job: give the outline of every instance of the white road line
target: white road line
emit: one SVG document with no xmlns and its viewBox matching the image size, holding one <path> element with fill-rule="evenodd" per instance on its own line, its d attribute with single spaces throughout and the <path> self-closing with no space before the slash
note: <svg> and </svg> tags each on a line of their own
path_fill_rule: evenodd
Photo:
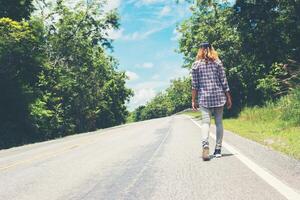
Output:
<svg viewBox="0 0 300 200">
<path fill-rule="evenodd" d="M 290 187 L 272 175 L 264 169 L 252 161 L 240 152 L 235 148 L 227 143 L 223 141 L 223 147 L 224 147 L 229 151 L 234 154 L 235 154 L 236 157 L 250 169 L 265 181 L 280 193 L 289 200 L 300 200 L 300 194 L 295 191 Z M 200 125 L 194 120 L 190 117 L 189 117 L 193 123 L 194 123 L 199 127 L 201 128 L 201 125 Z M 215 140 L 216 140 L 215 136 L 213 134 L 209 135 Z"/>
</svg>

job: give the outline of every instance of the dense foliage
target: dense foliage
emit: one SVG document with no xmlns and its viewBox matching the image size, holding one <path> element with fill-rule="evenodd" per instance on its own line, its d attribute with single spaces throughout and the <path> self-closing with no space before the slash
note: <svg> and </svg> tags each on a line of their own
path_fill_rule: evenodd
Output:
<svg viewBox="0 0 300 200">
<path fill-rule="evenodd" d="M 178 31 L 181 35 L 179 42 L 179 52 L 184 55 L 184 67 L 189 69 L 194 61 L 201 42 L 208 41 L 212 43 L 224 64 L 231 91 L 233 98 L 233 109 L 229 112 L 225 112 L 226 115 L 236 115 L 246 106 L 264 105 L 268 101 L 277 99 L 282 96 L 286 95 L 298 86 L 300 82 L 300 21 L 300 1 L 280 0 L 261 1 L 237 0 L 233 6 L 225 1 L 217 0 L 186 0 L 189 2 L 197 2 L 191 8 L 192 14 L 190 18 L 186 20 L 178 27 Z M 149 107 L 158 98 L 156 97 L 143 108 L 143 110 L 154 110 L 160 105 Z M 176 104 L 176 102 L 171 102 L 166 98 L 161 101 L 167 104 Z M 185 105 L 189 106 L 191 100 L 187 99 Z M 161 116 L 160 114 L 154 117 Z"/>
<path fill-rule="evenodd" d="M 125 87 L 126 76 L 124 72 L 117 71 L 117 61 L 106 52 L 112 48 L 111 40 L 107 39 L 107 30 L 119 28 L 118 16 L 115 11 L 107 13 L 100 12 L 104 3 L 95 1 L 87 5 L 82 5 L 71 9 L 66 6 L 62 0 L 58 0 L 52 7 L 45 4 L 41 11 L 47 8 L 47 16 L 38 13 L 28 21 L 16 22 L 9 18 L 0 18 L 0 85 L 1 89 L 0 106 L 1 111 L 0 118 L 0 148 L 5 148 L 15 145 L 54 138 L 76 133 L 91 131 L 96 129 L 124 123 L 128 113 L 124 105 L 133 92 Z"/>
<path fill-rule="evenodd" d="M 34 101 L 37 96 L 37 90 L 35 86 L 38 80 L 38 75 L 42 70 L 42 64 L 44 61 L 44 56 L 40 49 L 42 48 L 43 39 L 38 31 L 39 27 L 37 25 L 26 22 L 17 22 L 7 18 L 0 18 L 0 89 L 1 93 L 0 102 L 0 128 L 1 132 L 0 137 L 0 148 L 5 147 L 7 143 L 13 145 L 24 141 L 37 139 L 38 137 L 33 131 L 32 125 L 29 119 L 30 114 L 29 105 L 34 102 Z"/>
<path fill-rule="evenodd" d="M 167 116 L 181 111 L 190 106 L 191 93 L 190 91 L 191 85 L 191 81 L 189 77 L 180 79 L 173 80 L 169 88 L 167 88 L 165 92 L 159 94 L 144 106 L 138 107 L 135 111 L 131 113 L 130 121 L 138 121 Z"/>
<path fill-rule="evenodd" d="M 234 110 L 238 111 L 244 106 L 260 105 L 268 100 L 276 98 L 286 93 L 290 89 L 286 83 L 280 80 L 289 79 L 290 75 L 285 67 L 290 61 L 287 59 L 299 61 L 299 48 L 295 46 L 300 40 L 300 30 L 294 30 L 291 32 L 290 26 L 298 27 L 300 14 L 296 12 L 288 11 L 293 9 L 283 1 L 257 1 L 257 3 L 252 1 L 237 1 L 234 7 L 221 3 L 213 9 L 205 5 L 194 7 L 192 17 L 184 22 L 179 29 L 182 34 L 180 41 L 180 51 L 185 55 L 185 67 L 190 67 L 195 57 L 200 42 L 205 41 L 211 41 L 219 53 L 221 59 L 224 63 L 226 70 L 234 101 Z M 284 24 L 290 23 L 289 28 Z M 294 16 L 287 17 L 287 13 Z M 297 7 L 295 4 L 294 11 Z"/>
<path fill-rule="evenodd" d="M 281 113 L 280 118 L 284 121 L 289 125 L 296 126 L 300 127 L 300 88 L 296 88 L 298 89 L 293 90 L 290 94 L 281 98 L 279 102 L 277 107 L 281 108 L 280 109 Z"/>
<path fill-rule="evenodd" d="M 34 7 L 33 8 L 32 1 L 34 0 L 0 0 L 0 18 L 3 17 L 7 17 L 17 21 L 19 21 L 23 19 L 28 19 Z"/>
</svg>

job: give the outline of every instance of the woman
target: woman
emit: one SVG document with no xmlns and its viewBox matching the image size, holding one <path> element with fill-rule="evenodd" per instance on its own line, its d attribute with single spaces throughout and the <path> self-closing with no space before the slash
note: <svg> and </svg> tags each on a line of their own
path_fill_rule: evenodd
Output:
<svg viewBox="0 0 300 200">
<path fill-rule="evenodd" d="M 196 96 L 198 101 L 198 102 L 202 116 L 202 131 L 203 139 L 202 143 L 203 149 L 203 154 L 202 156 L 204 161 L 209 160 L 209 134 L 211 115 L 214 115 L 216 124 L 216 143 L 214 155 L 216 157 L 221 157 L 221 151 L 223 135 L 223 127 L 222 123 L 223 113 L 223 108 L 226 103 L 229 110 L 232 105 L 231 96 L 229 92 L 229 88 L 225 72 L 222 63 L 218 57 L 218 54 L 210 44 L 206 42 L 201 44 L 195 61 L 192 66 L 192 106 L 193 110 L 197 110 Z"/>
</svg>

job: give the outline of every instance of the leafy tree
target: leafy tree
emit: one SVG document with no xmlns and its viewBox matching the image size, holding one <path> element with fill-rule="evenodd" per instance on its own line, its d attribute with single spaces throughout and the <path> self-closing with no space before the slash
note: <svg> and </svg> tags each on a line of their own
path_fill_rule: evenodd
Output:
<svg viewBox="0 0 300 200">
<path fill-rule="evenodd" d="M 0 18 L 0 88 L 1 92 L 0 103 L 0 108 L 1 112 L 0 117 L 0 148 L 22 143 L 38 139 L 40 137 L 33 132 L 32 126 L 29 119 L 30 111 L 28 105 L 36 99 L 38 94 L 36 92 L 35 86 L 38 81 L 38 75 L 42 69 L 41 65 L 45 59 L 41 47 L 43 40 L 42 36 L 39 31 L 40 25 L 36 23 L 21 22 L 17 22 L 7 18 Z"/>
<path fill-rule="evenodd" d="M 255 55 L 257 62 L 270 66 L 275 62 L 282 61 L 288 58 L 299 60 L 299 44 L 300 40 L 299 35 L 300 33 L 298 28 L 300 16 L 299 12 L 300 10 L 300 1 L 280 0 L 260 1 L 252 1 L 238 0 L 234 6 L 234 9 L 239 11 L 234 13 L 232 23 L 234 23 L 241 34 L 242 48 L 241 53 Z"/>
<path fill-rule="evenodd" d="M 261 105 L 268 100 L 280 97 L 290 90 L 298 79 L 299 73 L 294 64 L 298 58 L 294 52 L 298 52 L 299 33 L 298 29 L 288 30 L 292 27 L 298 27 L 299 20 L 298 11 L 299 7 L 298 3 L 289 1 L 241 1 L 236 2 L 234 7 L 221 1 L 210 1 L 215 4 L 214 9 L 211 9 L 211 4 L 204 1 L 192 6 L 192 16 L 187 20 L 183 22 L 179 28 L 182 36 L 179 41 L 180 45 L 179 52 L 183 53 L 185 62 L 184 67 L 190 68 L 198 49 L 199 43 L 206 41 L 212 42 L 213 45 L 219 53 L 221 59 L 224 63 L 234 101 L 233 113 L 238 113 L 244 105 Z M 291 40 L 295 44 L 290 44 Z"/>
<path fill-rule="evenodd" d="M 144 106 L 139 107 L 131 114 L 134 121 L 138 121 L 156 118 L 168 116 L 183 110 L 189 107 L 191 103 L 191 82 L 190 78 L 184 78 L 180 79 L 176 79 L 172 81 L 170 87 L 167 88 L 166 91 L 157 95 L 150 101 Z"/>
<path fill-rule="evenodd" d="M 112 47 L 112 42 L 107 36 L 108 30 L 119 28 L 119 18 L 116 11 L 105 13 L 100 11 L 104 6 L 103 1 L 96 1 L 86 4 L 79 4 L 71 9 L 67 7 L 64 0 L 57 0 L 52 8 L 47 4 L 42 4 L 34 17 L 27 21 L 17 22 L 7 18 L 0 18 L 0 78 L 2 94 L 0 98 L 1 113 L 0 118 L 0 149 L 20 144 L 59 137 L 66 135 L 84 132 L 124 123 L 128 114 L 125 105 L 132 93 L 131 89 L 125 88 L 126 74 L 117 70 L 118 63 L 108 52 Z"/>
<path fill-rule="evenodd" d="M 58 16 L 46 26 L 47 33 L 46 38 L 47 38 L 46 51 L 49 58 L 48 66 L 41 75 L 40 81 L 40 85 L 44 94 L 42 98 L 37 101 L 33 108 L 39 108 L 44 105 L 45 109 L 53 112 L 45 112 L 52 123 L 45 125 L 40 125 L 41 120 L 32 115 L 36 122 L 36 127 L 46 127 L 40 131 L 52 133 L 47 137 L 54 138 L 58 132 L 61 135 L 89 131 L 118 124 L 124 123 L 128 113 L 125 107 L 125 103 L 131 95 L 131 90 L 125 88 L 125 74 L 116 71 L 117 62 L 110 56 L 106 54 L 106 49 L 111 47 L 111 41 L 107 39 L 107 30 L 113 28 L 119 28 L 118 17 L 114 11 L 101 16 L 98 11 L 102 5 L 95 2 L 87 5 L 86 7 L 78 6 L 78 10 L 71 10 L 64 5 L 64 1 L 58 1 L 57 5 L 53 9 L 53 15 Z"/>
<path fill-rule="evenodd" d="M 138 106 L 140 107 L 136 108 L 134 112 L 132 112 L 133 117 L 133 121 L 139 121 L 143 120 L 142 117 L 142 112 L 145 107 L 146 106 Z"/>
<path fill-rule="evenodd" d="M 0 18 L 3 17 L 10 18 L 14 20 L 19 21 L 23 19 L 28 19 L 30 15 L 33 10 L 32 0 L 0 0 Z"/>
<path fill-rule="evenodd" d="M 299 60 L 300 29 L 294 27 L 299 27 L 300 12 L 300 1 L 294 1 L 285 0 L 281 1 L 276 0 L 266 1 L 252 1 L 238 0 L 234 6 L 235 11 L 231 19 L 231 24 L 236 27 L 238 32 L 240 33 L 241 45 L 240 54 L 244 55 L 247 58 L 252 57 L 252 65 L 257 69 L 255 78 L 257 80 L 249 79 L 258 87 L 254 88 L 259 91 L 262 91 L 259 96 L 262 101 L 280 97 L 280 96 L 285 94 L 292 88 L 290 83 L 285 81 L 294 79 L 294 77 L 300 75 L 295 75 L 296 70 L 293 64 Z M 251 101 L 255 103 L 261 103 L 252 99 Z M 253 90 L 253 94 L 258 93 Z M 254 94 L 252 96 L 257 98 Z"/>
<path fill-rule="evenodd" d="M 173 114 L 183 110 L 190 107 L 191 103 L 191 79 L 189 78 L 183 78 L 181 79 L 176 79 L 172 81 L 170 87 L 169 86 L 166 90 L 166 96 L 168 100 L 168 114 Z"/>
</svg>

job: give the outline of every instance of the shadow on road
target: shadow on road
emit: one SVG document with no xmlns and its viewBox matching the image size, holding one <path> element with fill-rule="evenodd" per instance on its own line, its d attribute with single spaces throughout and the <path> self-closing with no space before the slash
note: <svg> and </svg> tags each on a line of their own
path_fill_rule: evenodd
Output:
<svg viewBox="0 0 300 200">
<path fill-rule="evenodd" d="M 233 156 L 235 155 L 230 153 L 228 154 L 222 154 L 222 157 Z"/>
<path fill-rule="evenodd" d="M 221 157 L 225 157 L 234 156 L 234 154 L 229 153 L 225 153 L 221 155 L 223 156 Z M 215 155 L 210 155 L 209 158 L 210 156 L 210 160 L 215 159 L 217 159 L 213 156 Z"/>
</svg>

